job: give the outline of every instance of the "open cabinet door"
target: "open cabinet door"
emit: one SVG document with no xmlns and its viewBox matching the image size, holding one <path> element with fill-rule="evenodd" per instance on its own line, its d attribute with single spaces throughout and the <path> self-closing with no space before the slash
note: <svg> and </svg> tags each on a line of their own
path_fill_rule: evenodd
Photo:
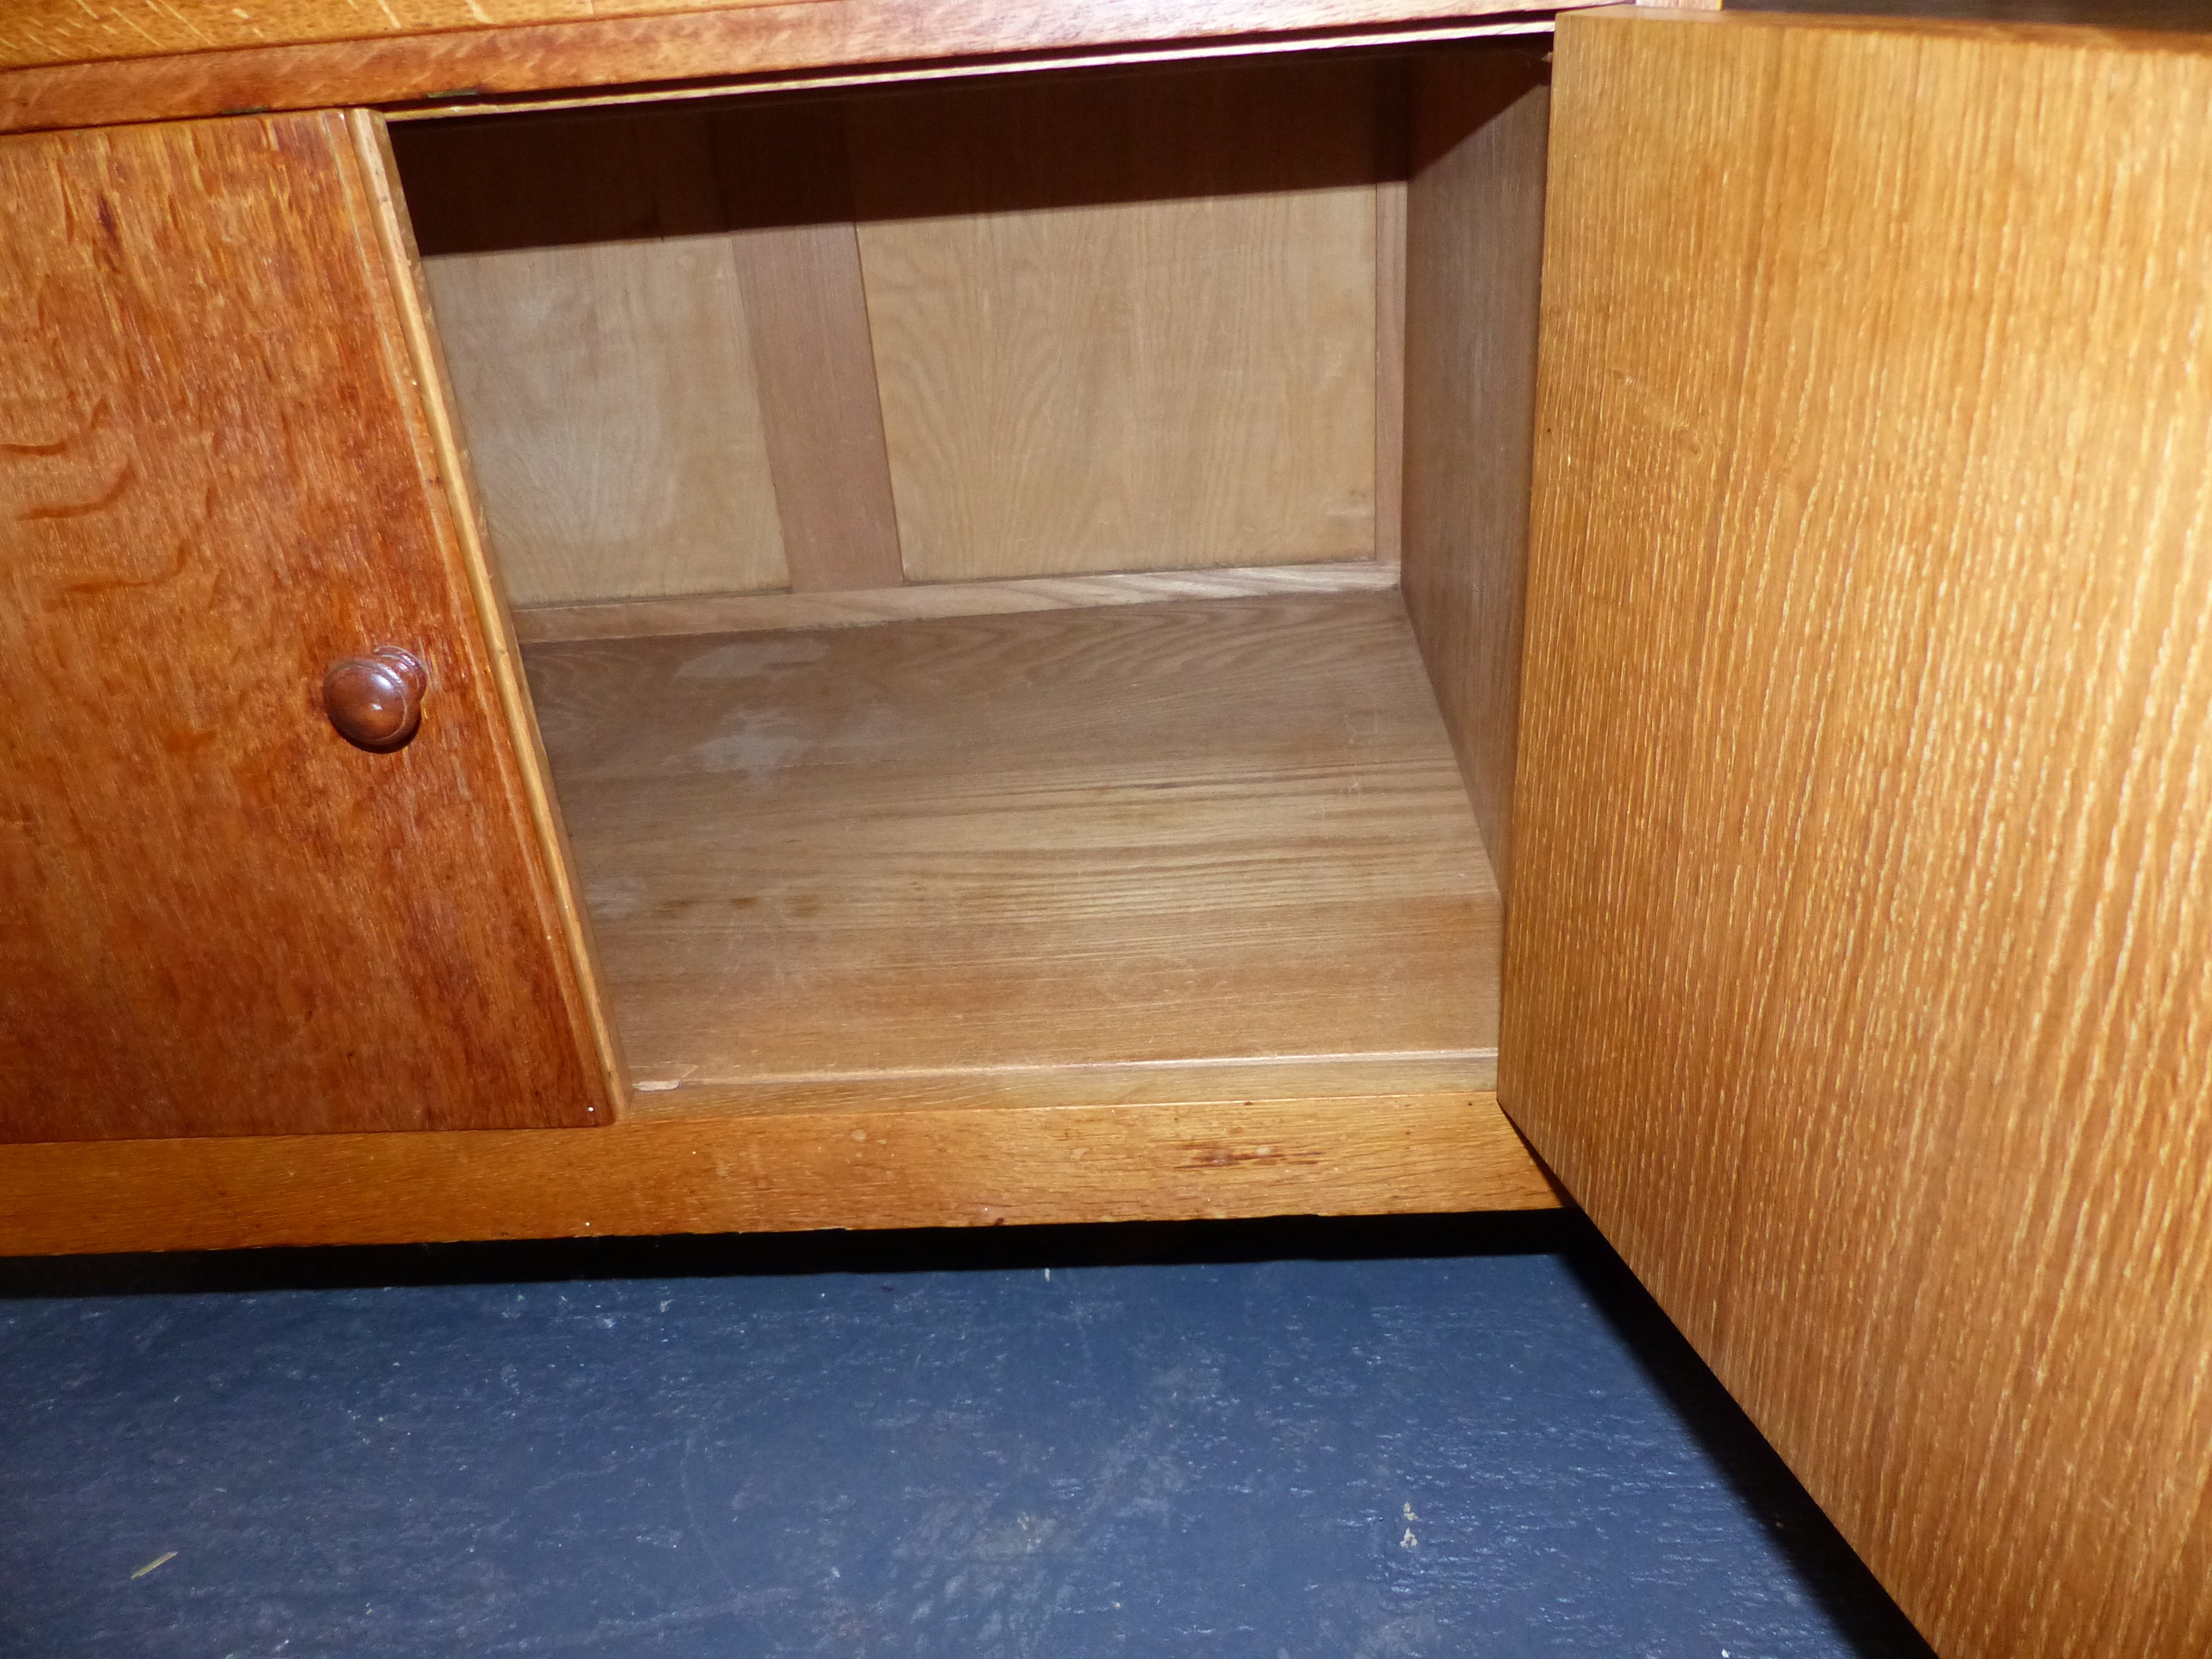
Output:
<svg viewBox="0 0 2212 1659">
<path fill-rule="evenodd" d="M 1506 1108 L 1939 1650 L 1953 1659 L 2212 1654 L 2212 48 L 2190 37 L 1733 14 L 1607 12 L 1559 23 L 1522 745 L 1502 1060 Z"/>
<path fill-rule="evenodd" d="M 531 743 L 458 481 L 402 224 L 391 205 L 377 118 L 323 112 L 0 137 L 0 1141 L 589 1124 L 608 1111 L 547 808 L 531 794 Z"/>
</svg>

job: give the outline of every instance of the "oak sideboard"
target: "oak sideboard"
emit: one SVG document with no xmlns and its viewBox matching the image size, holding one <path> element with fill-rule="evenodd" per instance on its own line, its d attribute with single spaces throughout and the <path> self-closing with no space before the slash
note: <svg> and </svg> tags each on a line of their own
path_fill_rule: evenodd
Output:
<svg viewBox="0 0 2212 1659">
<path fill-rule="evenodd" d="M 1582 1205 L 1945 1656 L 2212 1654 L 2212 33 L 2087 26 L 2038 7 L 1905 17 L 1628 8 L 1526 11 L 1465 0 L 417 0 L 391 7 L 29 0 L 0 26 L 0 1254 Z"/>
</svg>

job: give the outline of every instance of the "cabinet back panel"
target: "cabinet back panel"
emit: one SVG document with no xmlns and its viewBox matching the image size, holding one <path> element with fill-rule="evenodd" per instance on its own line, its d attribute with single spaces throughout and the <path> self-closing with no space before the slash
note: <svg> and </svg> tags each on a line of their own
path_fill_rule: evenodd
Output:
<svg viewBox="0 0 2212 1659">
<path fill-rule="evenodd" d="M 715 170 L 712 130 L 702 117 L 474 124 L 393 129 L 418 243 L 483 506 L 512 601 L 522 605 L 601 597 L 613 572 L 636 596 L 783 588 L 789 581 L 744 298 Z"/>
<path fill-rule="evenodd" d="M 429 261 L 425 274 L 493 544 L 514 604 L 573 602 L 605 597 L 610 581 L 637 597 L 786 588 L 790 580 L 737 270 L 725 238 L 696 238 L 487 252 Z"/>
<path fill-rule="evenodd" d="M 1024 79 L 975 90 L 879 98 L 855 105 L 852 134 L 861 246 L 906 570 L 919 582 L 1342 559 L 1374 551 L 1376 102 L 1373 67 L 1324 63 L 1067 80 Z"/>
<path fill-rule="evenodd" d="M 522 605 L 747 591 L 874 589 L 899 582 L 1369 559 L 1376 543 L 1378 343 L 1377 181 L 1391 173 L 1380 70 L 1373 63 L 1301 63 L 1035 78 L 1019 83 L 635 114 L 406 124 L 393 132 L 493 537 L 512 595 Z"/>
</svg>

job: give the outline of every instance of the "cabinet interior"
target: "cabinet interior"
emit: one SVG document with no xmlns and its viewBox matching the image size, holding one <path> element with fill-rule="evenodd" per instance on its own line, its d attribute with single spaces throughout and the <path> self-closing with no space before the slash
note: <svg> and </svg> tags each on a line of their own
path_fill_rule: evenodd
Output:
<svg viewBox="0 0 2212 1659">
<path fill-rule="evenodd" d="M 1494 1085 L 1547 117 L 1542 60 L 1524 48 L 1462 47 L 1414 57 L 1354 53 L 393 124 L 394 150 L 494 562 L 505 584 L 635 1118 L 1002 1100 L 1014 1105 L 1382 1097 Z"/>
</svg>

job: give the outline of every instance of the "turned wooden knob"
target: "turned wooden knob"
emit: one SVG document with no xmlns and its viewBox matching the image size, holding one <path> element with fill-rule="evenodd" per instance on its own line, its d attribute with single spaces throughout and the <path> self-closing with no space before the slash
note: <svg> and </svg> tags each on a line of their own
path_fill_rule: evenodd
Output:
<svg viewBox="0 0 2212 1659">
<path fill-rule="evenodd" d="M 334 728 L 351 744 L 373 753 L 387 753 L 408 744 L 418 728 L 428 674 L 420 661 L 409 652 L 396 646 L 379 646 L 368 657 L 345 658 L 332 664 L 321 685 L 323 706 Z"/>
</svg>

